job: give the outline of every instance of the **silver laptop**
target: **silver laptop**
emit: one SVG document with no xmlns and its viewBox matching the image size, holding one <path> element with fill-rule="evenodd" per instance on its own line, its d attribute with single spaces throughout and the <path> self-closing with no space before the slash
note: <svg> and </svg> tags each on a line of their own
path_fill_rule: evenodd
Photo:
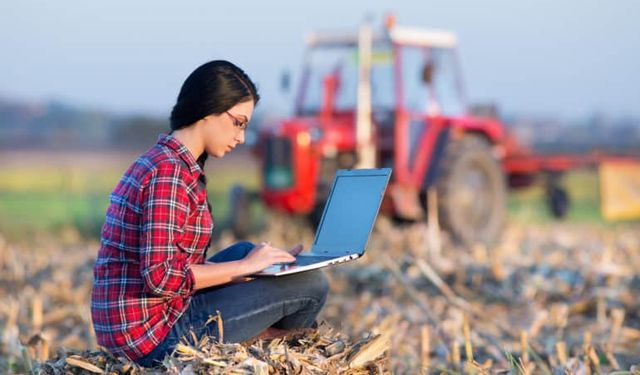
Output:
<svg viewBox="0 0 640 375">
<path fill-rule="evenodd" d="M 276 264 L 265 269 L 253 276 L 280 276 L 323 267 L 356 259 L 363 255 L 375 222 L 391 173 L 391 168 L 372 169 L 338 170 L 336 175 L 318 227 L 310 253 L 302 253 L 297 256 L 295 262 Z"/>
</svg>

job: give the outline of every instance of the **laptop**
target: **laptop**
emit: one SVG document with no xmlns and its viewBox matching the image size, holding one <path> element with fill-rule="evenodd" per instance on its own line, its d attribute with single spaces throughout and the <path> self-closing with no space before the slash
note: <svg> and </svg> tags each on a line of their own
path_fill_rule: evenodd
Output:
<svg viewBox="0 0 640 375">
<path fill-rule="evenodd" d="M 309 253 L 302 253 L 296 256 L 296 261 L 292 263 L 280 263 L 271 266 L 253 276 L 271 277 L 280 276 L 306 271 L 353 260 L 361 257 L 364 253 L 371 233 L 391 174 L 391 168 L 338 170 L 335 177 L 316 232 L 313 244 Z"/>
</svg>

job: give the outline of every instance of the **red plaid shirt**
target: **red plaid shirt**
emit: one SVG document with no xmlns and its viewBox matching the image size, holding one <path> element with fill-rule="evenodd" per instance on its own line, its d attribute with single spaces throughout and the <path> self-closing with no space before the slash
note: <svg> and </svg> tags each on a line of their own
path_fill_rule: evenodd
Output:
<svg viewBox="0 0 640 375">
<path fill-rule="evenodd" d="M 133 360 L 140 358 L 152 351 L 166 336 L 173 325 L 187 308 L 194 289 L 194 278 L 189 265 L 203 263 L 213 227 L 213 219 L 208 208 L 205 176 L 200 166 L 185 146 L 169 134 L 159 138 L 158 143 L 134 162 L 113 191 L 102 231 L 101 244 L 94 270 L 91 312 L 98 343 L 117 354 L 123 354 Z"/>
</svg>

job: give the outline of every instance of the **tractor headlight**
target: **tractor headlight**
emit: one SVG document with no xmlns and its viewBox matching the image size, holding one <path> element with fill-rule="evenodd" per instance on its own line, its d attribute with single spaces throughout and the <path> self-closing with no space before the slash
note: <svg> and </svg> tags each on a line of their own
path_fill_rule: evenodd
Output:
<svg viewBox="0 0 640 375">
<path fill-rule="evenodd" d="M 306 147 L 313 143 L 317 142 L 321 139 L 323 134 L 321 129 L 313 127 L 308 131 L 304 131 L 297 134 L 296 139 L 297 144 L 302 147 Z"/>
<path fill-rule="evenodd" d="M 307 132 L 301 132 L 297 134 L 296 139 L 297 144 L 302 147 L 306 147 L 310 145 L 311 141 L 311 137 L 309 133 Z"/>
</svg>

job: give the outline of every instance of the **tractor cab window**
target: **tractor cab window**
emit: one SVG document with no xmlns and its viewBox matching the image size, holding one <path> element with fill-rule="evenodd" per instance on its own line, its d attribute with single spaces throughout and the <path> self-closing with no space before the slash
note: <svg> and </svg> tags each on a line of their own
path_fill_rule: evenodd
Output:
<svg viewBox="0 0 640 375">
<path fill-rule="evenodd" d="M 463 114 L 465 109 L 460 79 L 458 76 L 458 71 L 456 51 L 452 49 L 433 49 L 433 86 L 439 102 L 441 111 L 444 115 L 450 116 L 454 116 Z"/>
<path fill-rule="evenodd" d="M 425 65 L 429 63 L 430 57 L 428 49 L 415 47 L 403 46 L 400 50 L 400 54 L 399 58 L 401 66 L 402 87 L 403 91 L 402 95 L 403 101 L 402 106 L 412 114 L 423 114 L 428 112 L 429 100 L 431 102 L 429 86 L 423 79 L 423 73 Z"/>
<path fill-rule="evenodd" d="M 371 84 L 372 106 L 374 110 L 379 109 L 386 111 L 392 111 L 395 107 L 395 94 L 394 75 L 393 58 L 392 51 L 388 48 L 374 48 L 372 53 L 371 74 Z"/>
<path fill-rule="evenodd" d="M 358 52 L 355 46 L 320 46 L 312 49 L 307 53 L 298 105 L 299 113 L 303 115 L 313 115 L 319 113 L 325 105 L 330 104 L 331 109 L 336 112 L 355 111 L 357 103 L 358 68 Z M 393 75 L 393 58 L 390 49 L 375 46 L 372 53 L 371 77 L 372 97 L 373 108 L 392 111 L 395 103 Z M 327 100 L 333 101 L 327 104 Z"/>
<path fill-rule="evenodd" d="M 401 46 L 399 54 L 401 69 L 403 93 L 403 107 L 415 116 L 430 115 L 443 115 L 454 116 L 462 113 L 464 108 L 457 81 L 454 50 L 409 46 Z"/>
<path fill-rule="evenodd" d="M 331 105 L 333 110 L 338 111 L 354 110 L 356 102 L 357 74 L 358 70 L 356 49 L 346 46 L 344 47 L 316 47 L 307 52 L 306 60 L 298 106 L 298 112 L 303 115 L 313 115 L 319 113 L 328 99 L 333 101 Z"/>
</svg>

